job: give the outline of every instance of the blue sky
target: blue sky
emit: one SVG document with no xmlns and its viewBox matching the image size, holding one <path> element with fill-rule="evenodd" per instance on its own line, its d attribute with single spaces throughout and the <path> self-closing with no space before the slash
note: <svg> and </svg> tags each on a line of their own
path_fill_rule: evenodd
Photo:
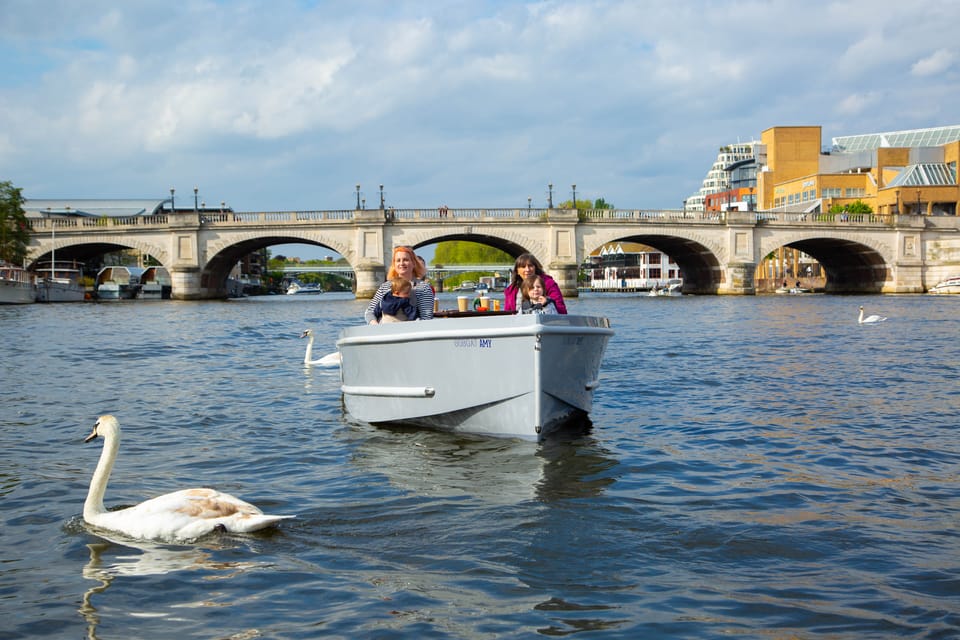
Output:
<svg viewBox="0 0 960 640">
<path fill-rule="evenodd" d="M 677 207 L 697 189 L 721 145 L 757 138 L 762 130 L 777 125 L 822 125 L 825 145 L 832 136 L 957 124 L 960 99 L 960 2 L 905 3 L 901 0 L 793 1 L 420 1 L 108 1 L 0 0 L 0 180 L 11 180 L 29 198 L 165 198 L 171 186 L 190 200 L 194 185 L 208 204 L 224 201 L 238 210 L 324 209 L 353 208 L 358 181 L 369 205 L 378 203 L 378 184 L 384 184 L 388 207 L 484 207 L 545 206 L 548 182 L 555 184 L 555 203 L 569 198 L 572 183 L 581 199 L 602 197 L 620 208 Z"/>
</svg>

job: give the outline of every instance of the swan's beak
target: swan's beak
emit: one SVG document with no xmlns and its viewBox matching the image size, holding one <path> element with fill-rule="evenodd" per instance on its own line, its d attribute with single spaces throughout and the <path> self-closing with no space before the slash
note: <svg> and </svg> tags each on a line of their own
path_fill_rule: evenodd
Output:
<svg viewBox="0 0 960 640">
<path fill-rule="evenodd" d="M 309 335 L 309 331 L 307 330 L 305 330 L 300 334 L 300 338 L 304 338 L 308 336 Z"/>
<path fill-rule="evenodd" d="M 84 443 L 87 443 L 95 439 L 98 435 L 97 429 L 97 425 L 95 425 L 90 435 L 84 439 Z"/>
</svg>

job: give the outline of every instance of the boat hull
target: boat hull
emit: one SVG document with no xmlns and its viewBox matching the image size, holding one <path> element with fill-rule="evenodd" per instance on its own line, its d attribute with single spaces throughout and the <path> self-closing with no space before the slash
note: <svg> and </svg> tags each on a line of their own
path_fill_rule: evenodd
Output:
<svg viewBox="0 0 960 640">
<path fill-rule="evenodd" d="M 928 291 L 929 293 L 937 295 L 953 295 L 960 294 L 960 277 L 953 277 L 939 283 Z"/>
<path fill-rule="evenodd" d="M 14 281 L 0 280 L 0 304 L 27 304 L 36 302 L 36 291 L 33 285 Z"/>
<path fill-rule="evenodd" d="M 541 440 L 567 422 L 590 411 L 604 351 L 613 332 L 606 318 L 562 315 L 487 315 L 475 317 L 443 318 L 426 321 L 354 327 L 343 330 L 337 343 L 341 356 L 342 390 L 347 413 L 364 422 L 416 425 L 457 432 Z"/>
<path fill-rule="evenodd" d="M 82 302 L 85 298 L 85 289 L 79 282 L 67 279 L 54 278 L 52 279 L 46 279 L 38 286 L 38 302 L 48 303 L 71 302 Z"/>
</svg>

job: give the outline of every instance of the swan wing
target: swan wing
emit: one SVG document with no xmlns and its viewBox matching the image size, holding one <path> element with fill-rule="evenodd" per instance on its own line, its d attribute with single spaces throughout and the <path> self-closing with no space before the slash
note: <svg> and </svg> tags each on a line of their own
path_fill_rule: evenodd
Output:
<svg viewBox="0 0 960 640">
<path fill-rule="evenodd" d="M 213 531 L 219 527 L 227 531 L 243 533 L 259 530 L 291 516 L 265 515 L 259 508 L 229 494 L 206 488 L 182 490 L 162 495 L 125 509 L 110 511 L 96 515 L 90 523 L 103 528 L 118 531 L 134 538 L 157 540 L 187 540 L 197 538 Z"/>
<path fill-rule="evenodd" d="M 341 356 L 339 351 L 337 351 L 326 355 L 319 359 L 311 361 L 309 364 L 326 367 L 336 367 L 341 365 Z"/>
</svg>

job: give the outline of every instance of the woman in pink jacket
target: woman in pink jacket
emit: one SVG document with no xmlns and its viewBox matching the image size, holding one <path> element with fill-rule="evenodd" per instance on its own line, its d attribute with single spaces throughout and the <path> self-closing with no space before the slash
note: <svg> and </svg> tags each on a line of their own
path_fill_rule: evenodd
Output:
<svg viewBox="0 0 960 640">
<path fill-rule="evenodd" d="M 542 277 L 546 296 L 552 300 L 559 314 L 568 314 L 561 292 L 555 280 L 545 273 L 541 264 L 534 255 L 525 252 L 516 258 L 511 284 L 504 290 L 504 310 L 517 312 L 519 306 L 518 299 L 521 295 L 521 286 L 524 279 L 535 274 Z"/>
</svg>

